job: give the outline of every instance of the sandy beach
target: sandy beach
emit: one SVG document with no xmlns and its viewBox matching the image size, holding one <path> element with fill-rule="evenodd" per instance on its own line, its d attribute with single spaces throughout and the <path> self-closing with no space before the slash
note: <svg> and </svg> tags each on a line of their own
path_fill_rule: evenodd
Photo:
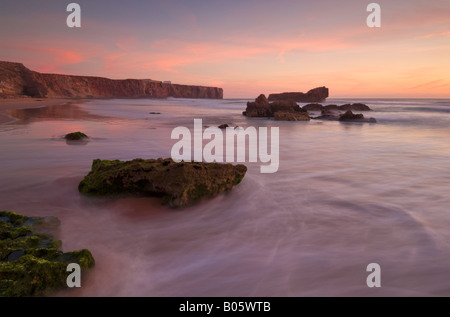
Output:
<svg viewBox="0 0 450 317">
<path fill-rule="evenodd" d="M 5 111 L 10 110 L 24 109 L 35 108 L 40 108 L 48 106 L 52 106 L 61 105 L 74 101 L 74 99 L 64 98 L 47 99 L 43 98 L 16 98 L 12 99 L 0 99 L 0 124 L 9 122 L 14 121 L 14 118 L 6 114 Z"/>
</svg>

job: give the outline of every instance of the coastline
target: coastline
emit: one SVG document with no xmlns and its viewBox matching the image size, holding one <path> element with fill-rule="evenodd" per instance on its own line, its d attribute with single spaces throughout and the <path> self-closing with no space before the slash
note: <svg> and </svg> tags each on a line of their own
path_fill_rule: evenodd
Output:
<svg viewBox="0 0 450 317">
<path fill-rule="evenodd" d="M 80 99 L 60 98 L 29 98 L 24 97 L 18 98 L 4 99 L 0 98 L 0 124 L 12 122 L 16 120 L 4 112 L 10 110 L 27 109 L 36 108 L 40 108 L 50 106 L 62 105 L 70 103 L 75 101 L 80 102 L 84 102 Z"/>
</svg>

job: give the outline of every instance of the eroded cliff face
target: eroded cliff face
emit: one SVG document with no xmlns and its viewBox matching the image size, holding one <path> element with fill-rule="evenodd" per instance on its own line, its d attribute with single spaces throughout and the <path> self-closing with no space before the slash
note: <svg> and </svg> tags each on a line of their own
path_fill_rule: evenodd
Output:
<svg viewBox="0 0 450 317">
<path fill-rule="evenodd" d="M 31 71 L 20 63 L 0 62 L 0 97 L 9 98 L 22 96 L 41 97 L 60 97 L 83 98 L 165 98 L 169 97 L 182 98 L 198 98 L 223 99 L 223 88 L 171 84 L 148 80 L 139 80 L 135 79 L 117 80 L 99 77 L 47 74 Z"/>
<path fill-rule="evenodd" d="M 276 94 L 270 94 L 268 98 L 269 101 L 294 100 L 296 102 L 302 102 L 306 103 L 315 102 L 324 102 L 329 95 L 329 89 L 325 87 L 319 87 L 310 90 L 306 93 L 298 92 L 291 92 Z"/>
</svg>

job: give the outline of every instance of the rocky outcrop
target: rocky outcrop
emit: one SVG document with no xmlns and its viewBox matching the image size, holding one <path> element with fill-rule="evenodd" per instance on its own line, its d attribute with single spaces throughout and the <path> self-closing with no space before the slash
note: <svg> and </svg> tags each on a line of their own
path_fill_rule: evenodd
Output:
<svg viewBox="0 0 450 317">
<path fill-rule="evenodd" d="M 42 98 L 46 96 L 48 91 L 47 91 L 46 87 L 35 78 L 36 73 L 31 71 L 22 64 L 9 62 L 0 62 L 0 97 L 7 98 L 11 98 L 23 96 Z"/>
<path fill-rule="evenodd" d="M 319 102 L 324 102 L 329 95 L 329 89 L 325 87 L 319 87 L 311 90 L 306 93 L 298 92 L 289 92 L 277 94 L 270 94 L 268 98 L 269 101 L 284 100 L 293 100 L 296 102 L 314 103 Z"/>
<path fill-rule="evenodd" d="M 68 263 L 78 263 L 83 270 L 93 267 L 95 263 L 91 253 L 87 249 L 65 253 L 61 252 L 61 240 L 56 240 L 53 236 L 58 229 L 60 222 L 56 217 L 28 217 L 9 211 L 0 211 L 0 296 L 6 296 L 10 297 L 17 296 L 38 296 L 47 295 L 58 289 L 67 288 L 66 280 L 68 276 L 67 267 Z"/>
<path fill-rule="evenodd" d="M 31 71 L 20 63 L 0 62 L 0 97 L 9 98 L 22 96 L 39 97 L 60 97 L 83 98 L 165 98 L 169 97 L 182 98 L 198 98 L 223 99 L 223 88 L 183 85 L 164 83 L 159 81 L 134 79 L 116 80 L 100 77 L 47 74 Z"/>
<path fill-rule="evenodd" d="M 266 97 L 262 94 L 253 102 L 248 102 L 246 110 L 242 113 L 248 117 L 273 117 L 277 120 L 292 121 L 305 121 L 309 120 L 309 116 L 307 112 L 297 105 L 295 101 L 291 100 L 287 100 L 277 101 L 270 103 L 269 102 Z"/>
<path fill-rule="evenodd" d="M 206 198 L 210 198 L 230 189 L 241 182 L 247 172 L 247 167 L 243 165 L 220 164 L 216 163 L 188 162 L 175 163 L 172 159 L 151 159 L 147 160 L 139 159 L 125 162 L 117 160 L 113 161 L 97 159 L 93 161 L 91 172 L 79 183 L 79 191 L 84 194 L 98 196 L 121 195 L 137 195 L 162 197 L 164 203 L 174 207 L 186 207 Z"/>
</svg>

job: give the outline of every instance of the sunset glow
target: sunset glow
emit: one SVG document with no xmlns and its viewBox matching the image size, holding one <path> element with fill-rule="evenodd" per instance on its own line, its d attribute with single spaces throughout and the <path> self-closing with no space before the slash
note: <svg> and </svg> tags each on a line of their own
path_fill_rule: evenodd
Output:
<svg viewBox="0 0 450 317">
<path fill-rule="evenodd" d="M 223 87 L 225 98 L 254 97 L 260 93 L 291 91 L 303 91 L 319 86 L 330 87 L 330 97 L 450 97 L 450 0 L 378 1 L 382 9 L 382 28 L 369 28 L 366 24 L 368 2 L 347 0 L 337 2 L 328 0 L 313 1 L 129 1 L 125 7 L 120 1 L 78 1 L 81 7 L 82 28 L 68 28 L 65 23 L 68 14 L 66 10 L 67 3 L 59 1 L 44 1 L 25 2 L 3 1 L 0 5 L 0 60 L 20 62 L 32 70 L 67 74 L 101 76 L 117 79 L 128 78 L 170 80 L 174 83 Z"/>
</svg>

